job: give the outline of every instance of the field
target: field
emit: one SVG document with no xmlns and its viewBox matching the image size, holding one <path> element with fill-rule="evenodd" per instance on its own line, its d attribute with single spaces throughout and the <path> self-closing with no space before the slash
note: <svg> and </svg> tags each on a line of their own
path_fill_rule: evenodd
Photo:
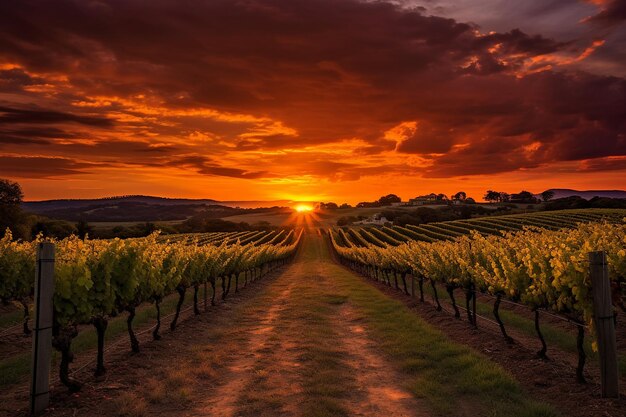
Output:
<svg viewBox="0 0 626 417">
<path fill-rule="evenodd" d="M 565 210 L 553 212 L 540 212 L 524 214 L 482 217 L 472 219 L 430 223 L 417 226 L 412 225 L 383 227 L 362 227 L 334 228 L 332 232 L 340 245 L 346 247 L 356 246 L 365 247 L 372 245 L 383 247 L 388 244 L 394 246 L 409 241 L 420 241 L 432 243 L 438 241 L 452 241 L 461 236 L 466 236 L 474 232 L 486 235 L 501 235 L 505 232 L 521 231 L 526 228 L 535 229 L 556 230 L 576 227 L 579 223 L 598 222 L 616 222 L 621 223 L 626 216 L 626 210 L 620 209 L 585 209 L 583 210 Z"/>
<path fill-rule="evenodd" d="M 59 332 L 76 331 L 54 357 L 54 367 L 70 366 L 68 374 L 53 372 L 51 416 L 211 416 L 301 416 L 395 415 L 420 416 L 624 416 L 625 399 L 599 399 L 599 363 L 591 346 L 594 336 L 588 325 L 587 295 L 567 304 L 584 282 L 584 272 L 563 266 L 562 281 L 576 284 L 558 291 L 562 304 L 552 304 L 542 292 L 527 297 L 526 267 L 519 266 L 515 281 L 500 281 L 498 271 L 472 276 L 478 268 L 492 264 L 477 257 L 471 271 L 456 264 L 468 256 L 496 254 L 497 259 L 517 260 L 506 245 L 539 249 L 539 242 L 568 242 L 560 251 L 548 254 L 553 272 L 558 270 L 554 260 L 569 259 L 602 243 L 607 248 L 612 275 L 621 273 L 624 257 L 624 210 L 578 210 L 434 223 L 411 228 L 328 228 L 312 219 L 300 219 L 304 229 L 155 236 L 124 241 L 57 241 L 58 254 L 56 306 Z M 21 300 L 28 299 L 28 289 L 21 293 L 4 284 L 0 296 L 15 303 L 0 308 L 0 383 L 2 387 L 0 414 L 10 416 L 27 415 L 30 338 L 23 335 Z M 0 252 L 0 271 L 13 271 L 12 282 L 28 287 L 33 281 L 22 277 L 34 267 L 32 245 L 5 241 Z M 624 385 L 626 330 L 620 313 L 616 330 Z M 584 369 L 580 369 L 576 330 L 585 327 L 583 348 L 589 358 Z M 475 307 L 443 298 L 448 291 L 462 301 L 472 284 Z M 533 324 L 537 313 L 548 349 L 541 358 L 535 353 L 543 347 Z M 104 339 L 104 361 L 96 361 L 99 336 Z M 95 319 L 107 320 L 106 333 L 98 333 Z M 121 267 L 131 262 L 135 267 L 131 276 Z M 543 262 L 539 252 L 532 252 L 531 262 Z M 106 281 L 114 293 L 97 289 Z M 495 301 L 502 306 L 494 319 Z M 20 265 L 24 270 L 8 269 L 8 265 Z M 128 281 L 137 286 L 128 294 Z M 463 304 L 469 309 L 456 317 Z M 162 326 L 155 332 L 157 317 Z M 69 351 L 76 359 L 67 361 Z"/>
</svg>

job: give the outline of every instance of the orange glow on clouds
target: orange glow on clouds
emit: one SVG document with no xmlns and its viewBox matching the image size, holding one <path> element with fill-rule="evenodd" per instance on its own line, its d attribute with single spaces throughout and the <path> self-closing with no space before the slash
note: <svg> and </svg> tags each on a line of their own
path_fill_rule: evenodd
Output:
<svg viewBox="0 0 626 417">
<path fill-rule="evenodd" d="M 108 4 L 106 10 L 87 2 L 41 2 L 28 0 L 4 3 L 0 19 L 0 176 L 21 182 L 28 200 L 137 194 L 227 200 L 279 200 L 359 203 L 393 192 L 405 199 L 432 192 L 451 194 L 462 190 L 479 201 L 486 189 L 541 192 L 547 188 L 605 189 L 622 187 L 626 169 L 626 68 L 619 42 L 622 29 L 617 1 L 555 2 L 550 11 L 562 17 L 556 34 L 549 22 L 531 32 L 514 29 L 525 26 L 504 16 L 486 16 L 499 21 L 501 29 L 475 27 L 474 16 L 439 16 L 439 8 L 411 9 L 390 2 L 340 1 L 315 0 L 228 2 L 198 1 L 191 10 L 171 1 L 129 0 Z"/>
</svg>

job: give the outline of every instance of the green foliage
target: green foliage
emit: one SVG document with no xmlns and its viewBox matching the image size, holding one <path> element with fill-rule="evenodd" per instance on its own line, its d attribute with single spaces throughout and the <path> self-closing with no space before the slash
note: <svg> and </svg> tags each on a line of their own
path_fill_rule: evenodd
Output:
<svg viewBox="0 0 626 417">
<path fill-rule="evenodd" d="M 0 299 L 4 301 L 21 300 L 30 296 L 33 292 L 33 279 L 35 275 L 35 257 L 37 241 L 25 243 L 14 241 L 12 233 L 8 229 L 0 242 Z"/>
<path fill-rule="evenodd" d="M 442 240 L 431 243 L 412 241 L 395 246 L 365 245 L 349 247 L 340 244 L 331 232 L 331 238 L 335 249 L 340 257 L 357 264 L 384 270 L 402 272 L 411 271 L 415 275 L 421 275 L 434 281 L 468 289 L 476 288 L 494 295 L 501 295 L 534 308 L 546 308 L 593 326 L 591 285 L 588 272 L 587 253 L 604 249 L 607 253 L 611 279 L 617 282 L 626 275 L 626 222 L 614 224 L 606 222 L 582 223 L 572 229 L 551 230 L 531 228 L 516 232 L 505 232 L 501 235 L 488 235 L 474 231 L 469 235 L 464 235 L 452 241 Z M 552 219 L 541 219 L 551 225 Z"/>
<path fill-rule="evenodd" d="M 220 234 L 221 244 L 199 244 L 199 235 L 191 239 L 175 237 L 171 240 L 159 238 L 158 232 L 142 239 L 82 240 L 75 236 L 58 241 L 52 240 L 56 245 L 54 306 L 56 324 L 61 327 L 90 323 L 93 318 L 111 316 L 127 308 L 158 300 L 172 293 L 179 287 L 188 287 L 233 274 L 238 274 L 288 257 L 295 253 L 302 233 L 292 230 L 275 242 L 257 245 L 256 241 L 263 237 L 266 232 L 252 232 L 244 244 L 238 240 L 232 244 L 227 244 L 231 238 L 226 234 Z M 32 242 L 15 242 L 8 230 L 0 244 L 0 299 L 7 301 L 24 299 L 32 296 L 35 264 L 36 247 L 41 238 Z"/>
</svg>

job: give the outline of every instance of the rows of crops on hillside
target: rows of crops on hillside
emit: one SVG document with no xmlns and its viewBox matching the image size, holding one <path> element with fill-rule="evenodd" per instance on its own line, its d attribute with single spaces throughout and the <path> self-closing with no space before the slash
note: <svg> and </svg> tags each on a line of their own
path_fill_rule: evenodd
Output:
<svg viewBox="0 0 626 417">
<path fill-rule="evenodd" d="M 161 243 L 166 242 L 202 245 L 220 245 L 225 244 L 229 245 L 236 244 L 246 244 L 251 243 L 258 245 L 268 243 L 279 244 L 281 240 L 286 239 L 290 231 L 283 229 L 275 231 L 252 231 L 230 232 L 183 233 L 185 234 L 162 235 L 158 237 L 157 241 Z"/>
<path fill-rule="evenodd" d="M 350 243 L 360 246 L 366 246 L 363 241 L 378 246 L 392 245 L 396 246 L 405 241 L 412 240 L 429 242 L 453 240 L 465 235 L 475 232 L 486 235 L 501 235 L 507 232 L 521 231 L 527 228 L 537 228 L 551 230 L 557 230 L 565 228 L 575 228 L 580 223 L 584 223 L 604 221 L 609 222 L 621 222 L 626 215 L 626 209 L 581 209 L 579 210 L 566 210 L 555 212 L 540 212 L 524 214 L 482 217 L 472 219 L 430 223 L 419 225 L 372 227 L 350 227 L 348 232 Z M 336 237 L 339 232 L 335 228 L 334 232 Z"/>
</svg>

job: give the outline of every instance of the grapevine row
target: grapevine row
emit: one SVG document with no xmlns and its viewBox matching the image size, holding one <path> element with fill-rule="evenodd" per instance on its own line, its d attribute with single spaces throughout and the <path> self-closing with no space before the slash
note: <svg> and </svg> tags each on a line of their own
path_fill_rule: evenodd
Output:
<svg viewBox="0 0 626 417">
<path fill-rule="evenodd" d="M 56 247 L 53 334 L 53 346 L 61 352 L 60 380 L 73 391 L 78 390 L 81 384 L 69 377 L 69 365 L 72 361 L 71 342 L 78 335 L 78 325 L 93 324 L 98 335 L 97 376 L 104 373 L 104 338 L 109 319 L 123 312 L 128 312 L 127 325 L 132 351 L 139 352 L 139 344 L 132 327 L 136 308 L 143 303 L 154 303 L 157 310 L 157 324 L 153 334 L 155 340 L 160 339 L 160 303 L 168 295 L 178 293 L 179 298 L 175 315 L 170 327 L 174 331 L 187 290 L 193 289 L 195 315 L 199 314 L 198 303 L 199 286 L 210 283 L 213 294 L 210 302 L 215 305 L 216 283 L 221 279 L 223 300 L 228 296 L 233 279 L 238 292 L 240 276 L 246 284 L 288 261 L 294 256 L 303 232 L 291 230 L 279 244 L 245 244 L 197 245 L 198 236 L 192 242 L 182 239 L 160 241 L 157 233 L 142 239 L 84 240 L 73 237 L 54 242 Z M 42 238 L 29 242 L 15 242 L 8 230 L 0 244 L 0 298 L 4 301 L 17 301 L 27 306 L 33 293 L 36 249 Z"/>
<path fill-rule="evenodd" d="M 534 311 L 538 334 L 543 346 L 540 355 L 545 356 L 546 346 L 538 326 L 538 309 L 545 309 L 565 317 L 579 324 L 578 342 L 580 359 L 577 374 L 582 381 L 582 368 L 584 364 L 584 351 L 582 347 L 585 325 L 594 330 L 592 297 L 588 271 L 588 252 L 603 250 L 607 252 L 609 275 L 616 289 L 626 277 L 626 223 L 580 223 L 576 229 L 542 230 L 540 234 L 533 230 L 514 232 L 504 232 L 502 236 L 481 234 L 476 232 L 460 237 L 454 241 L 439 241 L 432 243 L 412 241 L 395 246 L 344 247 L 336 238 L 336 234 L 331 230 L 330 235 L 332 246 L 342 262 L 361 273 L 385 281 L 389 286 L 393 277 L 397 289 L 399 280 L 403 283 L 404 291 L 408 293 L 406 278 L 409 273 L 419 282 L 420 297 L 423 302 L 423 286 L 426 281 L 430 281 L 438 308 L 441 309 L 436 284 L 443 285 L 450 297 L 457 318 L 461 316 L 454 297 L 454 289 L 459 288 L 465 290 L 468 315 L 470 323 L 476 324 L 476 313 L 471 311 L 470 303 L 478 292 L 489 294 L 496 299 L 494 315 L 505 338 L 510 340 L 498 315 L 498 306 L 503 298 L 525 305 Z"/>
<path fill-rule="evenodd" d="M 501 235 L 506 232 L 520 231 L 528 227 L 532 227 L 550 230 L 557 230 L 565 228 L 575 228 L 579 223 L 604 221 L 619 222 L 626 216 L 626 209 L 581 209 L 579 210 L 565 210 L 557 212 L 543 212 L 524 214 L 482 217 L 471 219 L 429 223 L 420 225 L 395 226 L 378 228 L 374 227 L 352 229 L 348 232 L 351 242 L 359 246 L 363 246 L 362 240 L 380 246 L 387 244 L 395 246 L 407 240 L 430 242 L 445 240 L 453 240 L 463 235 L 468 235 L 474 231 L 487 235 Z"/>
</svg>

